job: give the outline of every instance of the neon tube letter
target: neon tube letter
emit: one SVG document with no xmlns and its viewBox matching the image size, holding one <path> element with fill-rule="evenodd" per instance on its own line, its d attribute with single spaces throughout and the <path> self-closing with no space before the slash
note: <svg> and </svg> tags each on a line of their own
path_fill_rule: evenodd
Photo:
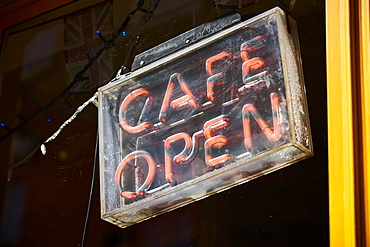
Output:
<svg viewBox="0 0 370 247">
<path fill-rule="evenodd" d="M 219 130 L 227 126 L 230 118 L 224 115 L 221 115 L 204 123 L 203 130 L 205 138 L 207 139 L 204 144 L 205 152 L 205 161 L 208 166 L 215 166 L 221 164 L 223 164 L 228 161 L 232 159 L 233 155 L 226 154 L 216 157 L 212 157 L 212 147 L 220 147 L 226 145 L 228 141 L 226 137 L 222 135 L 216 135 L 216 130 Z"/>
<path fill-rule="evenodd" d="M 124 114 L 127 108 L 135 98 L 139 97 L 146 96 L 148 97 L 143 107 L 141 116 L 147 114 L 150 110 L 154 98 L 152 97 L 147 89 L 141 88 L 136 90 L 135 90 L 126 96 L 121 105 L 119 115 L 120 122 L 120 126 L 126 131 L 129 133 L 139 133 L 147 129 L 151 126 L 151 124 L 147 122 L 142 122 L 141 124 L 134 126 L 129 125 L 126 120 Z"/>
<path fill-rule="evenodd" d="M 179 110 L 183 109 L 189 106 L 195 108 L 197 107 L 197 103 L 195 98 L 193 94 L 186 83 L 183 79 L 180 73 L 176 73 L 172 75 L 171 74 L 164 97 L 161 108 L 159 116 L 159 121 L 163 123 L 167 121 L 167 116 L 168 108 L 170 107 L 174 109 Z M 182 90 L 185 94 L 185 95 L 176 99 L 171 101 L 171 99 L 173 91 L 175 84 L 176 80 L 180 85 Z"/>
<path fill-rule="evenodd" d="M 245 147 L 249 150 L 253 148 L 252 141 L 252 136 L 250 127 L 250 123 L 251 115 L 255 119 L 265 135 L 271 142 L 277 141 L 281 138 L 281 134 L 280 121 L 281 121 L 278 116 L 278 112 L 280 107 L 279 104 L 280 99 L 276 93 L 271 93 L 270 97 L 271 101 L 272 108 L 273 122 L 273 131 L 262 118 L 260 114 L 253 104 L 248 104 L 244 105 L 242 112 L 243 122 L 244 139 Z"/>
<path fill-rule="evenodd" d="M 143 191 L 147 190 L 150 186 L 153 181 L 155 174 L 155 164 L 156 166 L 154 159 L 148 152 L 139 150 L 141 151 L 135 151 L 127 155 L 122 161 L 117 168 L 115 175 L 115 181 L 116 185 L 120 188 L 120 190 L 119 194 L 123 197 L 127 198 L 132 199 L 136 198 L 138 194 L 141 195 Z M 135 163 L 137 158 L 138 158 L 141 157 L 145 159 L 147 163 L 148 167 L 148 174 L 146 179 L 143 183 L 138 189 L 138 193 L 124 191 L 122 190 L 121 181 L 122 176 L 125 167 L 130 161 L 135 160 Z M 136 163 L 135 166 L 136 168 Z"/>
<path fill-rule="evenodd" d="M 192 142 L 191 137 L 186 133 L 182 132 L 173 135 L 167 138 L 164 143 L 165 149 L 165 173 L 166 179 L 169 183 L 173 183 L 175 181 L 172 174 L 172 162 L 174 162 L 178 164 L 182 162 L 180 161 L 186 157 L 186 156 L 190 154 L 191 150 Z M 182 139 L 185 141 L 185 145 L 183 151 L 178 154 L 172 158 L 171 151 L 171 144 Z"/>
</svg>

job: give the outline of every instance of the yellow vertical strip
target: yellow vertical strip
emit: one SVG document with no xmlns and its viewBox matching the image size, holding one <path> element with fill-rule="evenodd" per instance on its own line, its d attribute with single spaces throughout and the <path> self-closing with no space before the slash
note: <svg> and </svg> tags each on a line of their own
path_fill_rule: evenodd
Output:
<svg viewBox="0 0 370 247">
<path fill-rule="evenodd" d="M 349 0 L 326 0 L 326 6 L 327 74 L 328 104 L 328 140 L 329 170 L 329 199 L 330 221 L 330 244 L 332 247 L 345 246 L 345 247 L 356 246 L 355 216 L 354 155 L 353 143 L 354 145 L 353 132 L 352 99 L 352 93 L 350 31 L 350 9 Z"/>
<path fill-rule="evenodd" d="M 360 54 L 361 90 L 361 106 L 362 128 L 362 140 L 363 154 L 362 161 L 363 161 L 364 201 L 365 221 L 366 243 L 370 244 L 370 166 L 370 117 L 370 22 L 369 17 L 370 13 L 369 0 L 360 0 L 359 4 L 359 8 L 360 17 L 359 21 L 360 29 L 359 36 L 360 34 L 360 49 L 359 56 Z"/>
</svg>

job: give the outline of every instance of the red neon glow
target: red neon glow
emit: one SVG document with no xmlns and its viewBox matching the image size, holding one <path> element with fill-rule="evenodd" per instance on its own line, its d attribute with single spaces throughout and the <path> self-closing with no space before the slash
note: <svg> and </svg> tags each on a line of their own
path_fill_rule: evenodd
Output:
<svg viewBox="0 0 370 247">
<path fill-rule="evenodd" d="M 134 106 L 142 106 L 141 112 L 140 116 L 148 116 L 154 104 L 154 99 L 149 91 L 143 88 L 138 89 L 126 96 L 122 103 L 120 110 L 120 125 L 125 131 L 135 134 L 145 131 L 153 131 L 142 137 L 150 136 L 145 143 L 137 140 L 136 145 L 146 148 L 152 140 L 156 146 L 148 150 L 164 150 L 164 153 L 154 156 L 159 159 L 158 164 L 165 164 L 161 168 L 162 178 L 155 182 L 156 165 L 153 157 L 147 151 L 135 151 L 125 157 L 116 169 L 115 182 L 120 188 L 120 196 L 127 198 L 136 198 L 152 192 L 147 190 L 152 187 L 154 191 L 159 191 L 154 187 L 163 185 L 163 169 L 166 181 L 172 185 L 199 176 L 199 167 L 196 162 L 190 163 L 196 159 L 202 159 L 203 154 L 198 156 L 198 152 L 204 148 L 204 160 L 200 163 L 212 167 L 227 164 L 246 155 L 239 152 L 246 152 L 245 148 L 239 148 L 239 141 L 243 140 L 245 147 L 249 150 L 253 149 L 253 140 L 266 142 L 266 138 L 271 142 L 279 141 L 282 135 L 280 114 L 281 100 L 276 93 L 270 94 L 272 114 L 273 119 L 266 122 L 253 104 L 245 104 L 241 113 L 236 111 L 244 100 L 254 100 L 250 93 L 265 94 L 267 90 L 260 92 L 262 88 L 273 89 L 269 86 L 272 79 L 267 70 L 261 69 L 265 65 L 263 59 L 255 56 L 253 52 L 261 48 L 266 44 L 263 36 L 259 36 L 251 40 L 245 42 L 241 45 L 239 67 L 242 62 L 242 66 L 237 73 L 235 69 L 230 70 L 225 64 L 232 65 L 233 59 L 239 59 L 239 55 L 227 52 L 222 52 L 206 60 L 205 64 L 208 77 L 206 84 L 206 92 L 203 84 L 197 93 L 193 93 L 190 89 L 195 84 L 199 86 L 197 80 L 188 85 L 180 73 L 175 73 L 170 76 L 162 103 L 155 103 L 160 109 L 158 118 L 160 122 L 154 123 L 144 122 L 146 117 L 139 117 L 136 126 L 125 117 L 125 112 L 134 109 Z M 123 191 L 123 184 L 128 182 L 123 180 L 123 172 L 129 169 L 125 166 L 130 163 L 130 168 L 135 161 L 135 168 L 135 192 Z M 235 126 L 243 125 L 243 129 L 233 129 L 229 126 L 231 119 L 225 115 L 221 115 L 209 120 L 218 111 L 227 112 L 234 116 L 232 121 L 240 121 Z M 259 127 L 267 138 L 253 135 L 251 128 L 252 116 L 258 125 L 257 130 L 260 134 Z M 183 117 L 179 111 L 188 107 L 197 109 L 190 114 L 186 113 Z M 196 133 L 191 135 L 184 132 L 173 134 L 171 133 L 182 128 Z M 140 162 L 148 165 L 148 169 L 143 169 L 136 165 Z M 226 128 L 231 131 L 229 140 L 223 133 Z M 167 129 L 172 135 L 165 140 L 160 137 L 166 135 Z M 231 88 L 230 94 L 219 97 L 225 92 L 225 88 Z M 192 124 L 183 128 L 188 122 L 194 120 Z M 232 87 L 225 87 L 230 83 L 235 83 Z M 204 110 L 213 107 L 209 113 Z M 188 167 L 194 171 L 184 171 Z M 175 116 L 171 120 L 172 112 Z M 141 101 L 135 105 L 135 101 Z M 180 164 L 188 166 L 177 166 Z M 269 62 L 271 58 L 266 58 Z M 246 99 L 241 98 L 246 95 Z M 248 151 L 247 155 L 252 155 Z"/>
<path fill-rule="evenodd" d="M 262 67 L 264 65 L 264 61 L 260 58 L 256 57 L 253 58 L 248 60 L 243 63 L 242 68 L 242 72 L 244 76 L 248 76 L 250 70 L 255 70 Z"/>
<path fill-rule="evenodd" d="M 220 85 L 224 83 L 224 78 L 225 74 L 223 73 L 218 73 L 212 76 L 207 79 L 207 98 L 214 103 L 216 103 L 216 101 L 214 93 L 214 86 L 216 85 Z"/>
<path fill-rule="evenodd" d="M 184 157 L 178 162 L 181 164 L 186 164 L 194 160 L 198 153 L 199 147 L 199 138 L 203 136 L 203 130 L 201 130 L 199 131 L 194 133 L 191 140 L 192 142 L 192 147 L 190 153 L 188 154 L 189 155 Z"/>
<path fill-rule="evenodd" d="M 173 183 L 175 180 L 173 179 L 172 170 L 172 158 L 169 154 L 165 155 L 165 175 L 166 179 L 169 183 Z"/>
<path fill-rule="evenodd" d="M 217 61 L 225 58 L 230 56 L 231 54 L 228 52 L 222 52 L 214 56 L 207 59 L 206 62 L 206 70 L 209 75 L 214 75 L 213 70 L 213 66 L 212 68 L 213 63 Z"/>
<path fill-rule="evenodd" d="M 205 160 L 207 165 L 210 166 L 214 166 L 222 164 L 231 160 L 232 159 L 232 155 L 226 154 L 220 156 L 214 157 L 212 157 L 212 148 L 215 147 L 220 147 L 225 145 L 228 143 L 228 139 L 224 136 L 222 135 L 219 135 L 212 137 L 209 139 L 207 139 L 204 145 L 205 147 Z"/>
<path fill-rule="evenodd" d="M 146 101 L 142 110 L 142 114 L 141 115 L 145 114 L 150 111 L 151 105 L 152 107 L 153 97 L 149 95 L 149 91 L 143 88 L 142 88 L 135 90 L 126 96 L 121 105 L 120 110 L 119 116 L 120 120 L 120 126 L 126 131 L 130 133 L 139 133 L 150 128 L 151 124 L 147 122 L 144 122 L 138 125 L 134 126 L 130 126 L 127 122 L 124 116 L 124 113 L 132 101 L 138 97 L 144 96 L 148 97 Z"/>
<path fill-rule="evenodd" d="M 130 192 L 126 192 L 120 191 L 119 194 L 123 197 L 130 199 L 133 199 L 137 197 L 137 194 L 135 193 Z"/>
<path fill-rule="evenodd" d="M 183 139 L 185 142 L 185 149 L 190 149 L 191 145 L 191 139 L 189 135 L 186 133 L 183 132 L 172 135 L 165 140 L 165 147 L 166 149 L 170 149 L 170 144 L 178 140 Z"/>
<path fill-rule="evenodd" d="M 196 108 L 197 106 L 196 100 L 193 93 L 190 90 L 187 84 L 186 83 L 182 78 L 180 73 L 176 73 L 172 75 L 171 75 L 164 97 L 161 108 L 159 116 L 159 121 L 164 122 L 168 121 L 167 120 L 167 112 L 169 107 L 170 107 L 174 109 L 180 110 L 190 106 L 191 107 Z M 180 85 L 182 90 L 185 94 L 185 95 L 171 101 L 171 99 L 173 91 L 175 85 L 175 81 L 177 81 Z"/>
<path fill-rule="evenodd" d="M 226 145 L 228 143 L 228 139 L 224 136 L 222 135 L 219 135 L 212 137 L 206 140 L 206 141 L 204 145 L 206 150 L 210 150 L 213 147 L 220 147 Z"/>
<path fill-rule="evenodd" d="M 208 121 L 204 123 L 203 129 L 205 138 L 208 139 L 214 136 L 216 130 L 219 130 L 227 126 L 230 119 L 230 118 L 224 115 L 222 115 Z"/>
<path fill-rule="evenodd" d="M 165 95 L 163 100 L 162 105 L 159 116 L 159 120 L 162 122 L 165 122 L 166 120 L 166 114 L 169 104 L 170 99 L 175 82 L 174 81 L 170 81 L 168 84 Z"/>
<path fill-rule="evenodd" d="M 138 189 L 140 196 L 140 192 L 148 189 L 153 181 L 155 174 L 155 164 L 156 166 L 154 159 L 148 152 L 144 151 L 134 151 L 125 157 L 122 161 L 117 168 L 115 175 L 115 182 L 117 186 L 119 186 L 120 190 L 119 194 L 123 197 L 131 199 L 137 197 L 137 193 L 132 192 L 122 191 L 121 182 L 122 175 L 125 167 L 130 161 L 135 160 L 140 157 L 144 158 L 146 160 L 148 167 L 148 174 L 146 179 Z"/>
<path fill-rule="evenodd" d="M 276 93 L 272 93 L 270 96 L 272 104 L 272 109 L 273 113 L 277 113 L 279 109 L 279 105 L 280 99 L 277 95 Z"/>
<path fill-rule="evenodd" d="M 248 150 L 253 148 L 252 141 L 252 137 L 250 127 L 250 121 L 251 115 L 255 119 L 265 135 L 271 142 L 278 141 L 281 137 L 280 120 L 277 113 L 278 113 L 280 105 L 279 106 L 280 99 L 276 93 L 271 93 L 270 97 L 272 106 L 273 118 L 273 131 L 262 118 L 255 106 L 251 104 L 244 105 L 242 112 L 243 118 L 243 122 L 244 140 L 245 146 Z"/>
<path fill-rule="evenodd" d="M 242 43 L 241 50 L 241 57 L 243 62 L 247 61 L 248 59 L 249 61 L 249 57 L 248 52 L 246 48 L 248 46 L 243 46 L 243 45 Z"/>
<path fill-rule="evenodd" d="M 189 155 L 191 151 L 192 141 L 191 137 L 186 133 L 182 132 L 178 133 L 171 136 L 166 139 L 164 144 L 165 148 L 165 169 L 166 177 L 167 181 L 171 183 L 175 181 L 174 180 L 172 176 L 172 162 L 179 164 L 185 157 Z M 181 139 L 185 141 L 185 145 L 183 150 L 178 154 L 172 158 L 170 152 L 171 154 L 171 144 Z"/>
<path fill-rule="evenodd" d="M 214 101 L 215 97 L 214 96 L 214 86 L 215 82 L 213 81 L 207 81 L 207 96 L 209 100 Z"/>
<path fill-rule="evenodd" d="M 187 95 L 184 95 L 179 98 L 172 101 L 171 100 L 170 107 L 179 110 L 183 109 L 189 106 L 190 101 L 192 101 L 192 105 L 190 106 L 193 106 L 195 102 L 193 101 L 191 96 Z M 195 106 L 193 108 L 197 107 L 196 106 L 196 103 Z"/>
<path fill-rule="evenodd" d="M 247 41 L 242 44 L 240 49 L 241 51 L 241 57 L 243 62 L 249 60 L 250 55 L 249 53 L 257 50 L 263 47 L 264 45 L 264 40 L 265 40 L 264 36 L 257 36 L 257 37 L 251 40 Z"/>
</svg>

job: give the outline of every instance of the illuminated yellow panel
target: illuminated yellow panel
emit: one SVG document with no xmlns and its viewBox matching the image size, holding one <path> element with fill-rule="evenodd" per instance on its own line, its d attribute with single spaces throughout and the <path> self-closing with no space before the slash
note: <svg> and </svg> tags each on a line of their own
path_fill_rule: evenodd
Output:
<svg viewBox="0 0 370 247">
<path fill-rule="evenodd" d="M 370 85 L 369 87 L 370 79 L 370 50 L 369 46 L 370 42 L 370 36 L 369 32 L 370 28 L 369 17 L 369 1 L 362 0 L 359 5 L 360 11 L 360 52 L 361 84 L 361 94 L 362 103 L 361 101 L 362 111 L 362 132 L 363 140 L 362 138 L 363 156 L 364 184 L 364 195 L 365 211 L 366 233 L 366 242 L 370 243 L 370 183 L 370 170 L 368 167 L 370 164 L 370 130 L 369 132 L 370 124 Z"/>
<path fill-rule="evenodd" d="M 355 231 L 355 204 L 354 171 L 353 131 L 351 74 L 350 33 L 350 8 L 348 0 L 327 0 L 326 5 L 327 45 L 327 73 L 328 95 L 328 124 L 329 180 L 330 232 L 330 240 L 331 246 L 356 246 Z"/>
</svg>

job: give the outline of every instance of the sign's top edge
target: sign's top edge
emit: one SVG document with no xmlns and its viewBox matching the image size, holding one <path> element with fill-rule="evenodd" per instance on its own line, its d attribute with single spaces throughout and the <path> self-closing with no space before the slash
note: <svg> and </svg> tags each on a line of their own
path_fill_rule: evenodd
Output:
<svg viewBox="0 0 370 247">
<path fill-rule="evenodd" d="M 279 12 L 284 15 L 284 11 L 279 7 L 275 7 L 271 9 L 256 16 L 242 22 L 220 31 L 200 41 L 193 43 L 193 44 L 168 55 L 163 57 L 160 59 L 146 66 L 140 68 L 134 71 L 117 77 L 112 80 L 107 84 L 99 88 L 98 91 L 102 92 L 118 85 L 119 84 L 147 71 L 149 71 L 159 66 L 160 65 L 172 60 L 177 57 L 185 54 L 191 51 L 199 48 L 209 43 L 241 28 L 276 12 Z"/>
<path fill-rule="evenodd" d="M 168 40 L 135 56 L 132 66 L 132 71 L 145 66 L 161 58 L 186 47 L 203 39 L 208 37 L 237 23 L 241 22 L 241 14 L 234 11 L 209 22 L 207 22 L 183 33 Z"/>
</svg>

